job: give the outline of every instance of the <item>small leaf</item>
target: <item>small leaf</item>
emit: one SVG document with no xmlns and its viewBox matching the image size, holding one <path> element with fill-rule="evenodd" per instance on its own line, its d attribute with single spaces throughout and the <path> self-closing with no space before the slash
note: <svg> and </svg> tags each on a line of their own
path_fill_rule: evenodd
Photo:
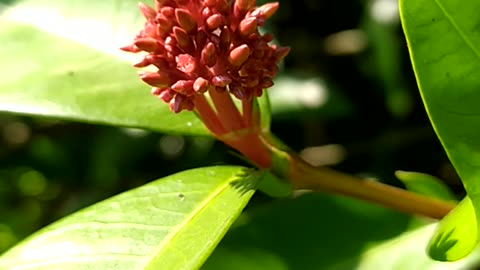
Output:
<svg viewBox="0 0 480 270">
<path fill-rule="evenodd" d="M 118 195 L 73 214 L 41 230 L 0 257 L 0 269 L 16 270 L 37 269 L 162 269 L 198 269 L 215 247 L 252 196 L 258 179 L 257 173 L 251 174 L 245 167 L 223 166 L 189 170 L 158 180 L 141 187 Z"/>
<path fill-rule="evenodd" d="M 424 173 L 401 171 L 396 171 L 395 176 L 404 183 L 407 189 L 414 192 L 427 196 L 437 198 L 442 200 L 451 201 L 456 200 L 455 196 L 449 188 L 439 179 L 433 176 Z"/>
<path fill-rule="evenodd" d="M 209 135 L 207 131 L 193 113 L 185 112 L 177 115 L 170 112 L 167 105 L 150 94 L 150 88 L 141 82 L 131 64 L 141 59 L 141 55 L 122 53 L 118 48 L 130 43 L 136 32 L 141 29 L 143 20 L 137 7 L 137 0 L 119 1 L 112 0 L 96 1 L 81 1 L 28 0 L 14 2 L 14 5 L 3 10 L 0 14 L 0 39 L 3 43 L 0 47 L 0 71 L 0 111 L 11 112 L 87 122 L 141 128 L 180 134 Z"/>
<path fill-rule="evenodd" d="M 477 245 L 478 239 L 478 229 L 475 214 L 475 210 L 469 197 L 465 197 L 450 213 L 441 220 L 428 246 L 428 253 L 433 259 L 441 261 L 455 261 L 463 258 L 470 254 Z"/>
<path fill-rule="evenodd" d="M 439 262 L 431 259 L 425 254 L 424 247 L 436 224 L 432 224 L 401 235 L 393 239 L 380 244 L 364 252 L 354 269 L 360 270 L 381 269 L 397 270 L 412 269 L 432 270 L 455 269 L 474 269 L 478 264 L 480 257 L 478 251 L 467 258 L 453 263 Z M 333 269 L 345 269 L 341 267 L 331 268 Z"/>
</svg>

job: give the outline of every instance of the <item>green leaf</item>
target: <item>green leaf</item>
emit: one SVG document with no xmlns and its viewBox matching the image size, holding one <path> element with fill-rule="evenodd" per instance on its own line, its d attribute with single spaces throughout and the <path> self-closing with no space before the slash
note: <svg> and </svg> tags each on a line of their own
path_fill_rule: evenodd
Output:
<svg viewBox="0 0 480 270">
<path fill-rule="evenodd" d="M 450 189 L 439 179 L 433 176 L 424 173 L 401 171 L 396 171 L 395 176 L 404 183 L 407 189 L 414 192 L 431 197 L 437 198 L 442 200 L 451 201 L 455 201 L 456 199 L 454 195 Z"/>
<path fill-rule="evenodd" d="M 142 56 L 120 52 L 119 47 L 129 44 L 137 31 L 141 30 L 143 22 L 137 7 L 137 0 L 118 1 L 114 0 L 97 1 L 89 0 L 56 1 L 52 0 L 26 0 L 16 1 L 0 13 L 0 39 L 2 43 L 0 50 L 0 111 L 10 112 L 89 122 L 140 128 L 180 134 L 208 135 L 207 131 L 193 113 L 185 112 L 176 115 L 168 110 L 168 106 L 151 95 L 149 87 L 141 82 L 131 64 Z"/>
<path fill-rule="evenodd" d="M 354 264 L 356 264 L 355 268 L 350 268 L 336 267 L 331 269 L 355 269 L 359 270 L 382 269 L 396 270 L 413 269 L 432 270 L 455 269 L 473 269 L 479 265 L 480 255 L 478 251 L 468 258 L 452 263 L 440 262 L 430 259 L 425 253 L 424 247 L 436 225 L 432 224 L 404 234 L 398 237 L 375 246 L 363 253 L 360 260 Z"/>
<path fill-rule="evenodd" d="M 478 229 L 473 205 L 469 197 L 465 197 L 450 213 L 441 220 L 428 246 L 428 253 L 433 259 L 441 261 L 456 261 L 465 257 L 471 253 L 477 245 L 478 237 Z"/>
<path fill-rule="evenodd" d="M 254 108 L 260 110 L 260 114 L 261 126 L 263 132 L 270 132 L 271 122 L 272 113 L 271 110 L 271 105 L 270 101 L 269 94 L 266 90 L 260 98 L 256 98 L 254 101 L 257 106 Z"/>
<path fill-rule="evenodd" d="M 459 1 L 455 0 L 401 0 L 400 5 L 403 27 L 406 35 L 415 73 L 429 117 L 450 159 L 457 171 L 474 206 L 476 215 L 480 217 L 480 108 L 478 104 L 480 100 L 480 37 L 478 33 L 480 17 L 477 12 L 480 8 L 480 1 L 472 0 Z"/>
<path fill-rule="evenodd" d="M 251 173 L 247 168 L 230 166 L 220 166 L 189 170 L 158 180 L 146 185 L 110 198 L 71 215 L 41 230 L 0 257 L 0 269 L 14 270 L 19 269 L 133 269 L 198 269 L 209 255 L 252 196 L 258 179 L 258 173 Z"/>
</svg>

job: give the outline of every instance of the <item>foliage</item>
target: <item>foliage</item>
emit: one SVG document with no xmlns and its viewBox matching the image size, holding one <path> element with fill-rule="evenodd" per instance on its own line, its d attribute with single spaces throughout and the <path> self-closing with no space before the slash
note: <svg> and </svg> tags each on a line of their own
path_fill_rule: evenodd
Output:
<svg viewBox="0 0 480 270">
<path fill-rule="evenodd" d="M 282 1 L 279 12 L 266 27 L 277 34 L 278 41 L 293 48 L 274 87 L 260 101 L 264 130 L 270 127 L 274 133 L 311 163 L 317 165 L 332 165 L 341 170 L 373 176 L 393 185 L 404 185 L 411 191 L 446 200 L 461 198 L 464 184 L 468 196 L 434 228 L 433 222 L 353 199 L 319 193 L 289 192 L 282 186 L 273 193 L 270 185 L 278 184 L 272 174 L 248 168 L 246 162 L 233 157 L 225 146 L 216 142 L 193 113 L 172 114 L 164 104 L 151 97 L 130 66 L 131 58 L 119 51 L 142 25 L 134 0 L 76 1 L 42 0 L 1 0 L 0 5 L 0 69 L 0 133 L 0 252 L 6 251 L 0 258 L 0 269 L 199 269 L 446 269 L 468 269 L 480 265 L 477 243 L 479 204 L 477 177 L 478 169 L 477 60 L 480 51 L 474 13 L 479 4 L 474 1 L 438 0 L 400 0 L 400 15 L 420 92 L 434 131 L 428 124 L 410 66 L 398 18 L 387 12 L 379 13 L 380 6 L 396 9 L 380 0 L 350 1 L 345 5 L 330 1 Z M 441 181 L 427 174 L 398 172 L 396 181 L 392 172 L 398 169 L 425 172 L 447 180 Z M 434 260 L 460 260 L 452 264 Z M 257 188 L 274 198 L 260 194 Z M 44 228 L 25 238 L 40 227 Z"/>
</svg>

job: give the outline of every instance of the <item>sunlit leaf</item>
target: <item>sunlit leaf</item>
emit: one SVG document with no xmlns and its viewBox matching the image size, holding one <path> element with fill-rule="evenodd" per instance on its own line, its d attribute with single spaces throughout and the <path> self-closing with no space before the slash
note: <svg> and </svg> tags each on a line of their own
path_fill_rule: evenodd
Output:
<svg viewBox="0 0 480 270">
<path fill-rule="evenodd" d="M 458 1 L 454 0 L 401 0 L 400 5 L 402 21 L 406 35 L 413 65 L 423 100 L 432 123 L 451 161 L 456 169 L 475 208 L 476 216 L 480 217 L 480 108 L 478 104 L 480 100 L 480 35 L 478 35 L 478 9 L 480 9 L 480 2 L 475 0 Z"/>
<path fill-rule="evenodd" d="M 474 208 L 469 197 L 465 197 L 448 215 L 441 220 L 428 246 L 428 254 L 434 259 L 441 261 L 455 261 L 464 258 L 472 252 L 477 245 L 478 231 Z"/>
<path fill-rule="evenodd" d="M 347 268 L 337 267 L 331 269 L 354 269 L 361 270 L 382 269 L 397 270 L 412 269 L 433 270 L 456 269 L 474 269 L 474 267 L 479 265 L 480 257 L 480 252 L 476 252 L 466 259 L 458 261 L 454 263 L 434 261 L 427 256 L 425 252 L 425 246 L 436 225 L 432 224 L 401 235 L 400 236 L 376 246 L 364 252 L 354 268 Z"/>
<path fill-rule="evenodd" d="M 168 110 L 168 106 L 151 95 L 149 87 L 140 82 L 131 64 L 141 56 L 120 52 L 119 47 L 127 45 L 142 26 L 136 0 L 119 1 L 115 0 L 96 1 L 90 0 L 57 1 L 51 0 L 13 1 L 10 7 L 0 10 L 0 39 L 3 43 L 0 47 L 0 111 L 37 115 L 71 120 L 150 129 L 172 133 L 207 135 L 207 131 L 193 113 L 185 112 L 175 115 Z"/>
<path fill-rule="evenodd" d="M 209 255 L 252 196 L 259 174 L 240 167 L 222 166 L 189 170 L 158 180 L 136 189 L 131 190 L 96 204 L 69 216 L 41 230 L 0 257 L 0 270 L 35 269 L 70 269 L 198 269 Z"/>
</svg>

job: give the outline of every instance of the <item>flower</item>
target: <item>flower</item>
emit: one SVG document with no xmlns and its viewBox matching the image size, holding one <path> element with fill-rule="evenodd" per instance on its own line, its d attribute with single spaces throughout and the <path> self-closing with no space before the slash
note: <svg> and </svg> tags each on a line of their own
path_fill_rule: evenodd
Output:
<svg viewBox="0 0 480 270">
<path fill-rule="evenodd" d="M 251 133 L 259 132 L 259 115 L 254 109 L 254 98 L 262 95 L 263 90 L 273 85 L 273 78 L 278 70 L 277 64 L 288 54 L 289 48 L 269 44 L 274 37 L 270 34 L 260 34 L 259 29 L 277 10 L 279 6 L 278 2 L 270 3 L 257 7 L 255 0 L 235 0 L 230 2 L 226 0 L 154 0 L 154 9 L 143 3 L 138 4 L 146 20 L 144 28 L 137 35 L 131 45 L 121 48 L 129 52 L 145 52 L 144 58 L 133 66 L 138 67 L 155 66 L 157 71 L 142 71 L 139 76 L 146 83 L 152 86 L 152 93 L 169 104 L 170 110 L 177 113 L 183 110 L 195 111 L 207 127 L 216 137 L 238 149 L 234 142 L 239 140 L 238 130 L 247 130 Z M 242 101 L 242 114 L 236 107 L 231 98 L 231 94 Z M 205 97 L 205 93 L 209 94 L 212 101 L 212 105 Z"/>
</svg>

